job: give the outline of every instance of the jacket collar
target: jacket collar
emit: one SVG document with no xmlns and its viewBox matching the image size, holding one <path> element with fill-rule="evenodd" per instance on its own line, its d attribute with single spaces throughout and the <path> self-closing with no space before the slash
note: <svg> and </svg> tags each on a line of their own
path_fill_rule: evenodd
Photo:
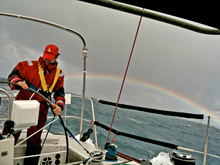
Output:
<svg viewBox="0 0 220 165">
<path fill-rule="evenodd" d="M 57 60 L 54 64 L 52 64 L 46 65 L 43 58 L 41 57 L 39 57 L 39 60 L 37 61 L 39 61 L 41 66 L 43 70 L 48 70 L 50 72 L 54 70 L 54 68 L 55 70 L 58 64 Z"/>
</svg>

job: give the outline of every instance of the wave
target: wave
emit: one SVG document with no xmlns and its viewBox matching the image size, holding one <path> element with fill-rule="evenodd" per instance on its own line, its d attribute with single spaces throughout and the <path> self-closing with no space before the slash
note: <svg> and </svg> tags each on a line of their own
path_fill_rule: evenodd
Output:
<svg viewBox="0 0 220 165">
<path fill-rule="evenodd" d="M 139 124 L 142 124 L 142 122 L 141 122 L 129 117 L 126 117 L 126 118 L 135 122 Z"/>
<path fill-rule="evenodd" d="M 150 161 L 152 164 L 153 165 L 173 165 L 173 164 L 170 160 L 169 153 L 161 152 L 160 152 L 157 157 L 152 158 Z"/>
</svg>

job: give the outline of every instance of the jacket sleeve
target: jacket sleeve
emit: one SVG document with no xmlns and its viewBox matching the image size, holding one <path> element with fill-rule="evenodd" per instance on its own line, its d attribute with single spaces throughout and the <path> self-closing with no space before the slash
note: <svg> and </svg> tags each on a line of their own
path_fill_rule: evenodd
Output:
<svg viewBox="0 0 220 165">
<path fill-rule="evenodd" d="M 23 70 L 24 72 L 25 66 L 25 62 L 19 62 L 12 71 L 9 75 L 8 77 L 8 81 L 11 82 L 15 83 L 19 81 L 23 81 L 24 80 L 24 76 L 22 72 Z M 11 84 L 9 84 L 9 86 L 12 90 L 17 89 L 21 89 L 21 87 Z"/>
<path fill-rule="evenodd" d="M 55 103 L 59 106 L 60 106 L 62 110 L 63 110 L 65 103 L 65 98 L 64 83 L 64 75 L 62 71 L 59 76 L 58 80 L 55 87 L 54 95 Z"/>
</svg>

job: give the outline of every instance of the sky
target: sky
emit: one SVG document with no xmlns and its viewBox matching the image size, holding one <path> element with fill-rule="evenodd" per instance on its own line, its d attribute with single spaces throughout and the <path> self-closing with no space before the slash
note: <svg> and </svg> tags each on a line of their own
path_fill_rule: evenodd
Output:
<svg viewBox="0 0 220 165">
<path fill-rule="evenodd" d="M 146 18 L 142 18 L 141 24 L 132 56 L 127 75 L 120 99 L 120 103 L 169 110 L 202 114 L 216 118 L 212 120 L 212 124 L 220 126 L 220 121 L 216 119 L 220 117 L 220 49 L 219 45 L 220 41 L 220 36 L 207 35 L 194 32 L 178 27 Z M 140 17 L 138 16 L 111 9 L 73 0 L 58 1 L 46 0 L 35 0 L 31 1 L 25 0 L 0 0 L 0 12 L 9 13 L 32 17 L 49 21 L 75 30 L 81 34 L 85 39 L 88 50 L 86 73 L 87 77 L 86 84 L 86 96 L 116 102 L 118 98 L 123 79 Z M 65 91 L 77 94 L 82 94 L 83 60 L 82 51 L 83 45 L 80 39 L 66 31 L 61 30 L 53 27 L 34 22 L 10 17 L 0 16 L 0 77 L 7 77 L 14 67 L 19 61 L 32 60 L 37 60 L 43 53 L 44 49 L 47 44 L 56 44 L 59 48 L 61 54 L 58 60 L 59 66 L 63 71 L 65 75 Z"/>
</svg>

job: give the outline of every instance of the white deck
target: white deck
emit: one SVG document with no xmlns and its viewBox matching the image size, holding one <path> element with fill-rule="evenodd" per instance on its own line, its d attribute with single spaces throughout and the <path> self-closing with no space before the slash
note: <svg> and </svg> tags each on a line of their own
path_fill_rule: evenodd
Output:
<svg viewBox="0 0 220 165">
<path fill-rule="evenodd" d="M 65 163 L 66 155 L 66 139 L 64 135 L 55 135 L 51 133 L 49 133 L 46 141 L 43 148 L 39 163 L 41 165 L 45 160 L 52 161 L 52 165 L 55 165 L 55 161 L 57 160 L 56 155 L 60 155 L 59 161 L 63 164 Z M 69 144 L 69 153 L 68 162 L 78 162 L 89 158 L 90 156 L 73 138 L 69 137 L 68 136 Z M 15 157 L 14 161 L 14 165 L 22 165 L 23 163 L 23 158 L 25 154 L 26 141 L 15 148 L 14 153 L 14 157 Z M 124 158 L 118 156 L 118 161 L 108 161 L 104 160 L 103 162 L 104 165 L 121 163 L 132 164 L 139 164 L 133 161 L 130 161 Z M 82 142 L 80 141 L 84 148 L 90 152 L 97 151 L 95 150 L 100 150 L 102 149 L 98 148 L 89 142 Z M 26 138 L 26 130 L 23 130 L 21 134 L 18 143 L 22 141 L 22 140 Z M 43 142 L 47 133 L 45 129 L 42 134 L 42 142 Z M 101 150 L 105 153 L 104 149 Z M 18 159 L 19 156 L 22 159 Z M 104 159 L 104 155 L 103 158 Z"/>
</svg>

